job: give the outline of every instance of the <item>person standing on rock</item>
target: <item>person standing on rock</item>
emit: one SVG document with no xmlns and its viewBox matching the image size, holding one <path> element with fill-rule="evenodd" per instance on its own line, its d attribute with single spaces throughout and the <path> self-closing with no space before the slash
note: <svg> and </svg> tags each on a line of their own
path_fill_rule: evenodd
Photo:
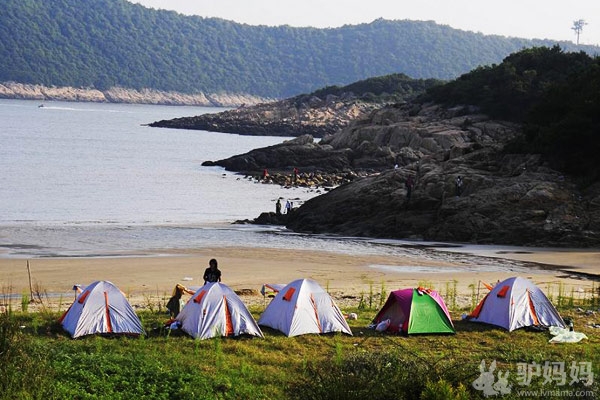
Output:
<svg viewBox="0 0 600 400">
<path fill-rule="evenodd" d="M 414 187 L 414 183 L 412 178 L 413 177 L 409 175 L 406 180 L 405 184 L 406 190 L 406 201 L 407 203 L 410 201 L 413 187 Z"/>
<path fill-rule="evenodd" d="M 460 175 L 456 177 L 455 183 L 455 187 L 456 197 L 460 197 L 462 193 L 462 189 L 463 183 L 462 177 Z"/>
<path fill-rule="evenodd" d="M 221 282 L 221 272 L 218 268 L 218 264 L 216 259 L 211 259 L 209 262 L 209 267 L 205 270 L 203 278 L 204 280 L 204 284 L 208 283 L 209 282 Z"/>
<path fill-rule="evenodd" d="M 280 199 L 278 197 L 276 204 L 276 213 L 277 215 L 281 215 L 281 207 L 282 207 Z"/>
</svg>

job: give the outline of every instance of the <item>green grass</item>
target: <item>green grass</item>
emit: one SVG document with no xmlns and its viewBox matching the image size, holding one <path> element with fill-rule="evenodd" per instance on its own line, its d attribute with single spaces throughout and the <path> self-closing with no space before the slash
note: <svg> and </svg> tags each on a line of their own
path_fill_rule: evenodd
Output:
<svg viewBox="0 0 600 400">
<path fill-rule="evenodd" d="M 11 312 L 0 315 L 0 364 L 3 368 L 0 384 L 0 399 L 126 399 L 130 398 L 169 399 L 434 399 L 484 398 L 471 384 L 479 375 L 479 365 L 483 359 L 487 364 L 496 359 L 498 371 L 510 371 L 509 381 L 514 387 L 512 394 L 500 398 L 517 398 L 517 363 L 572 362 L 591 362 L 598 381 L 600 381 L 600 342 L 597 331 L 586 325 L 600 322 L 600 317 L 579 312 L 574 308 L 563 307 L 561 314 L 574 320 L 575 330 L 585 332 L 589 339 L 576 344 L 549 344 L 550 335 L 546 332 L 519 330 L 511 333 L 480 324 L 455 319 L 457 335 L 409 336 L 386 335 L 366 328 L 377 311 L 357 308 L 344 311 L 357 313 L 360 319 L 349 322 L 354 335 L 307 335 L 291 338 L 270 329 L 264 329 L 265 339 L 223 338 L 200 341 L 183 334 L 162 329 L 167 315 L 156 310 L 139 313 L 148 335 L 138 338 L 108 338 L 95 336 L 72 340 L 56 322 L 60 314 L 51 312 L 35 313 Z M 526 389 L 552 390 L 558 388 L 538 377 Z M 596 396 L 600 393 L 596 383 L 591 387 L 568 385 L 561 388 L 593 391 Z M 250 308 L 258 319 L 263 307 Z"/>
</svg>

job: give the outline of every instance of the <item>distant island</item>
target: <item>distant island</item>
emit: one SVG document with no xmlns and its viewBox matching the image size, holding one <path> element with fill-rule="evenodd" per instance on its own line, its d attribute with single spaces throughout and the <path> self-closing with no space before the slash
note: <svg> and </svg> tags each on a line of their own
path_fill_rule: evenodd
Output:
<svg viewBox="0 0 600 400">
<path fill-rule="evenodd" d="M 402 73 L 415 79 L 451 80 L 479 66 L 499 63 L 509 54 L 525 48 L 559 45 L 564 51 L 584 51 L 591 55 L 600 53 L 599 47 L 547 40 L 532 40 L 463 31 L 429 21 L 389 20 L 379 19 L 369 23 L 328 29 L 254 26 L 218 19 L 184 15 L 169 11 L 151 9 L 123 0 L 96 0 L 83 7 L 78 0 L 11 0 L 4 2 L 0 20 L 0 84 L 14 83 L 52 89 L 70 88 L 71 96 L 82 100 L 97 99 L 101 91 L 107 100 L 158 102 L 165 104 L 207 104 L 227 105 L 242 104 L 241 99 L 282 99 L 308 93 L 327 86 L 342 86 L 373 77 Z M 24 93 L 4 90 L 3 97 L 23 97 Z M 52 92 L 34 90 L 32 95 Z"/>
</svg>

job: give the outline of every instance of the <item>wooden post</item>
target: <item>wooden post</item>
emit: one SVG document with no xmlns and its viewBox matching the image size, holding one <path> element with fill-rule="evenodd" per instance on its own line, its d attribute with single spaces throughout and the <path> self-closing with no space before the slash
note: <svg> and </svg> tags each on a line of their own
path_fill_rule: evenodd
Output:
<svg viewBox="0 0 600 400">
<path fill-rule="evenodd" d="M 32 285 L 31 274 L 30 263 L 28 259 L 27 261 L 27 267 L 29 280 L 30 294 L 30 302 L 33 302 L 34 300 L 33 290 Z"/>
</svg>

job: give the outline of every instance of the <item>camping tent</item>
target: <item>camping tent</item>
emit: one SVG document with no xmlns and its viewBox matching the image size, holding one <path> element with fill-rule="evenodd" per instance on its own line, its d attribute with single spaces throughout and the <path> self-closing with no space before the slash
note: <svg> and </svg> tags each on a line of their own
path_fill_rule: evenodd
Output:
<svg viewBox="0 0 600 400">
<path fill-rule="evenodd" d="M 389 325 L 387 331 L 411 334 L 444 333 L 455 333 L 455 331 L 447 308 L 442 298 L 436 291 L 422 288 L 415 289 L 411 288 L 407 288 L 391 292 L 385 304 L 374 318 L 373 323 L 378 324 L 389 319 Z"/>
<path fill-rule="evenodd" d="M 262 333 L 256 322 L 244 304 L 234 291 L 225 284 L 215 282 L 206 284 L 199 289 L 186 304 L 175 319 L 181 325 L 181 329 L 195 338 L 206 339 L 217 336 L 232 336 L 247 335 L 263 337 Z"/>
<path fill-rule="evenodd" d="M 300 279 L 287 284 L 269 304 L 258 321 L 259 325 L 266 326 L 282 331 L 287 336 L 294 336 L 313 333 L 341 332 L 352 335 L 350 328 L 340 310 L 328 293 L 315 281 L 307 279 Z"/>
<path fill-rule="evenodd" d="M 64 314 L 59 321 L 65 330 L 74 338 L 86 335 L 99 334 L 121 334 L 138 335 L 144 333 L 141 322 L 122 292 L 113 284 L 107 281 L 96 281 L 85 288 L 76 298 L 74 302 Z"/>
<path fill-rule="evenodd" d="M 565 324 L 555 308 L 541 290 L 532 282 L 524 278 L 512 277 L 495 285 L 468 317 L 471 321 L 486 323 L 499 326 L 511 331 L 520 328 L 530 326 L 546 327 L 555 326 L 565 328 Z"/>
<path fill-rule="evenodd" d="M 260 291 L 264 298 L 265 297 L 274 297 L 279 291 L 287 285 L 284 284 L 263 284 L 263 285 Z"/>
</svg>

